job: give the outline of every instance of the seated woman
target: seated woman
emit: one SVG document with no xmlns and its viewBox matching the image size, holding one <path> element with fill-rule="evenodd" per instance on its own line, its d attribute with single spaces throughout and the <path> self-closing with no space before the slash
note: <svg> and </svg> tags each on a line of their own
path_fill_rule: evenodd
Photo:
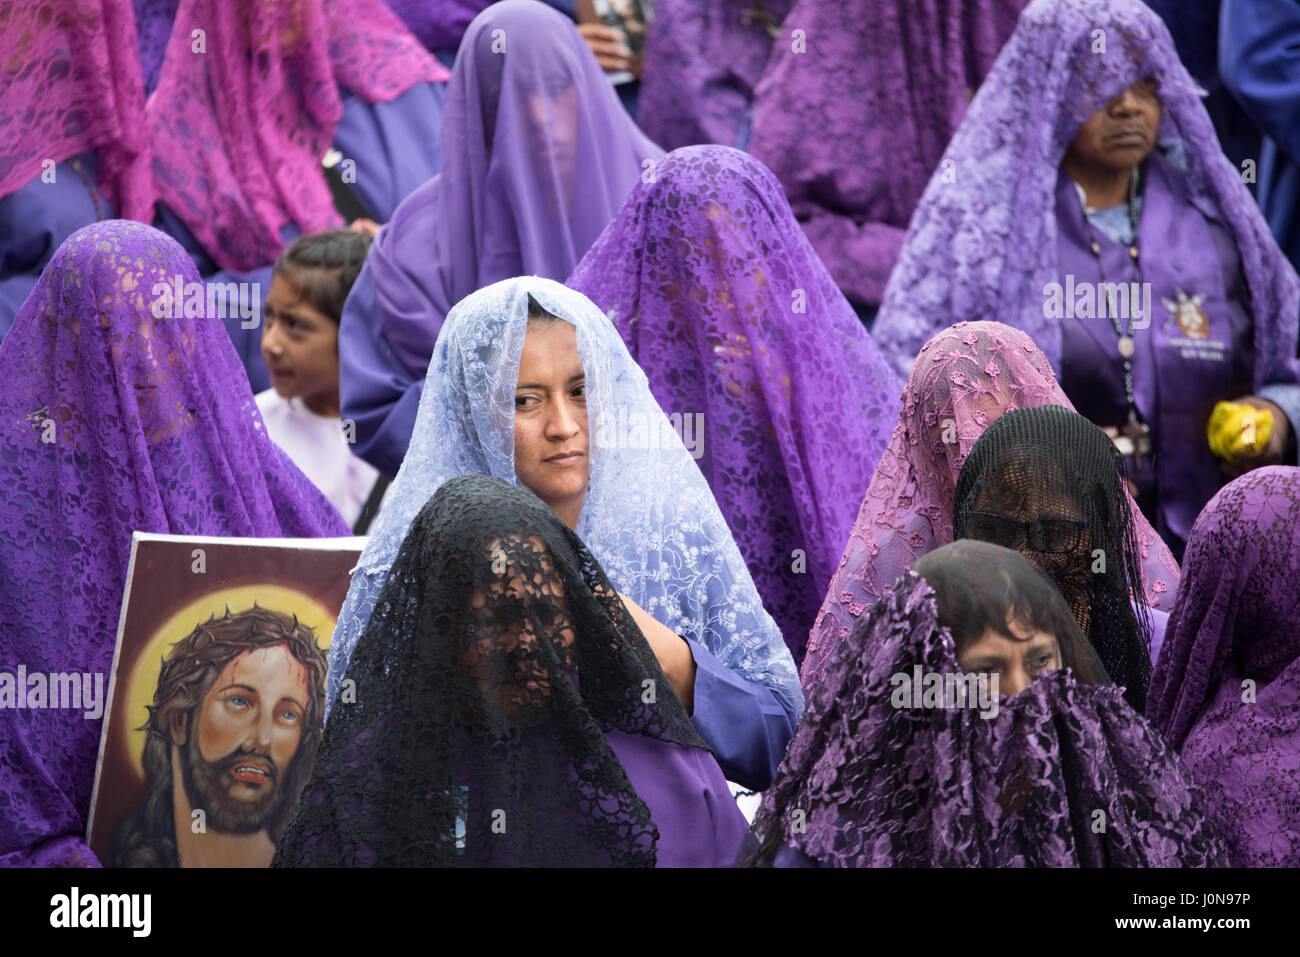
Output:
<svg viewBox="0 0 1300 957">
<path fill-rule="evenodd" d="M 742 862 L 761 865 L 847 867 L 1195 867 L 1225 864 L 1221 842 L 1199 809 L 1201 797 L 1177 756 L 1110 683 L 1066 604 L 1044 574 L 1018 553 L 984 542 L 962 541 L 938 549 L 916 563 L 859 621 L 849 639 L 839 645 L 815 691 L 774 785 L 768 789 L 742 853 Z"/>
<path fill-rule="evenodd" d="M 1117 437 L 1139 505 L 1178 556 L 1197 514 L 1235 467 L 1211 452 L 1206 428 L 1216 402 L 1235 399 L 1270 411 L 1272 436 L 1248 467 L 1295 461 L 1292 424 L 1300 424 L 1300 360 L 1296 360 L 1300 281 L 1278 248 L 1239 173 L 1224 158 L 1197 86 L 1182 66 L 1164 23 L 1138 0 L 1036 0 L 1027 10 L 944 155 L 950 174 L 933 177 L 917 211 L 873 334 L 890 360 L 906 371 L 919 347 L 935 330 L 959 319 L 996 318 L 1027 332 L 1048 356 L 1076 410 Z"/>
<path fill-rule="evenodd" d="M 265 304 L 261 351 L 274 385 L 255 397 L 269 435 L 328 497 L 357 535 L 365 534 L 388 484 L 373 467 L 355 455 L 339 413 L 338 382 L 338 323 L 345 298 L 364 262 L 371 240 L 359 231 L 336 229 L 297 238 L 277 260 Z"/>
<path fill-rule="evenodd" d="M 662 408 L 681 422 L 681 432 L 712 488 L 764 600 L 799 664 L 863 492 L 886 444 L 898 401 L 898 382 L 803 235 L 774 177 L 755 159 L 725 146 L 698 146 L 675 151 L 658 164 L 653 181 L 639 185 L 566 283 L 589 297 L 612 318 Z"/>
<path fill-rule="evenodd" d="M 340 708 L 339 688 L 353 650 L 377 604 L 386 576 L 416 514 L 431 492 L 458 475 L 493 475 L 530 489 L 575 530 L 620 592 L 677 693 L 730 780 L 760 790 L 773 776 L 803 705 L 795 668 L 778 628 L 766 611 L 704 477 L 650 393 L 646 380 L 608 319 L 586 298 L 550 280 L 529 277 L 499 282 L 467 297 L 449 313 L 430 363 L 410 449 L 358 564 L 331 642 L 327 701 Z M 633 441 L 618 428 L 590 427 L 617 414 L 654 441 Z"/>
<path fill-rule="evenodd" d="M 1048 575 L 1063 595 L 1111 678 L 1125 688 L 1125 697 L 1138 712 L 1144 711 L 1156 637 L 1150 613 L 1141 600 L 1141 571 L 1131 506 L 1120 478 L 1118 453 L 1107 436 L 1083 417 L 1058 405 L 1007 411 L 981 435 L 961 468 L 954 495 L 953 526 L 956 539 L 977 539 L 1018 550 Z"/>
<path fill-rule="evenodd" d="M 462 476 L 444 483 L 413 521 L 346 672 L 358 695 L 337 703 L 296 813 L 277 849 L 276 866 L 729 866 L 747 827 L 719 768 L 656 660 L 655 654 L 595 558 L 556 513 L 529 491 L 491 476 Z"/>
<path fill-rule="evenodd" d="M 0 99 L 0 286 L 0 335 L 3 339 L 47 264 L 67 238 L 84 226 L 119 216 L 149 222 L 154 216 L 154 190 L 150 169 L 150 150 L 144 119 L 145 101 L 128 0 L 107 0 L 79 6 L 18 5 L 5 8 L 0 31 L 0 63 L 4 63 L 4 92 Z"/>
<path fill-rule="evenodd" d="M 0 555 L 0 668 L 9 671 L 24 664 L 29 673 L 110 673 L 133 532 L 254 537 L 319 537 L 349 534 L 337 511 L 267 436 L 243 371 L 220 324 L 169 311 L 170 301 L 157 294 L 179 275 L 187 282 L 199 281 L 192 262 L 178 243 L 142 223 L 112 221 L 80 229 L 57 252 L 0 347 L 0 449 Z M 2 708 L 0 712 L 0 806 L 0 866 L 97 863 L 83 842 L 102 724 L 74 710 Z"/>
<path fill-rule="evenodd" d="M 1295 810 L 1300 802 L 1300 634 L 1296 587 L 1300 579 L 1300 468 L 1272 467 L 1250 472 L 1225 486 L 1203 510 L 1191 532 L 1177 603 L 1170 617 L 1168 635 L 1151 682 L 1146 715 L 1176 750 L 1206 792 L 1206 813 L 1222 829 L 1233 867 L 1294 867 L 1300 865 L 1300 834 Z"/>
<path fill-rule="evenodd" d="M 182 0 L 177 9 L 166 53 L 146 111 L 159 201 L 159 226 L 187 247 L 207 283 L 252 282 L 266 290 L 275 258 L 298 234 L 316 232 L 342 224 L 336 205 L 353 218 L 386 221 L 402 199 L 439 170 L 439 131 L 447 70 L 425 51 L 381 0 L 311 0 L 289 4 L 244 0 Z M 260 356 L 260 332 L 238 315 L 223 317 L 256 391 L 270 383 Z M 341 157 L 336 165 L 323 170 L 322 158 L 332 145 Z"/>
<path fill-rule="evenodd" d="M 357 453 L 386 474 L 395 476 L 410 440 L 425 373 L 444 318 L 453 305 L 477 289 L 508 277 L 530 274 L 563 281 L 618 210 L 637 180 L 663 154 L 632 124 L 575 25 L 558 12 L 532 0 L 502 0 L 476 16 L 461 46 L 449 85 L 442 137 L 447 145 L 440 174 L 411 194 L 379 235 L 345 307 L 340 333 L 343 416 L 357 422 Z"/>
<path fill-rule="evenodd" d="M 968 454 L 985 429 L 1007 410 L 1048 405 L 1071 407 L 1043 354 L 1025 334 L 995 322 L 959 323 L 939 333 L 920 350 L 904 391 L 898 424 L 872 478 L 837 571 L 815 624 L 801 675 L 805 689 L 817 683 L 822 665 L 836 644 L 848 634 L 858 616 L 922 555 L 953 540 L 952 512 L 956 482 Z M 1178 582 L 1178 567 L 1170 552 L 1130 500 L 1142 567 L 1141 601 L 1152 609 L 1169 611 Z"/>
</svg>

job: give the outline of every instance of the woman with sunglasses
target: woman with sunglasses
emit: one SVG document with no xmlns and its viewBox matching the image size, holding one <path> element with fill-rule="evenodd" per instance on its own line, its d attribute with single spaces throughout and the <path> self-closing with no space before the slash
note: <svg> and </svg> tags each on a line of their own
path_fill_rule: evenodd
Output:
<svg viewBox="0 0 1300 957">
<path fill-rule="evenodd" d="M 1000 417 L 976 441 L 959 474 L 956 486 L 953 525 L 956 539 L 973 538 L 1017 550 L 1050 576 L 1065 598 L 1077 622 L 1097 652 L 1109 676 L 1126 688 L 1125 697 L 1139 712 L 1143 709 L 1151 671 L 1153 632 L 1164 630 L 1152 622 L 1157 613 L 1141 602 L 1141 562 L 1132 509 L 1120 475 L 1117 449 L 1104 432 L 1080 415 L 1059 405 L 1011 410 Z"/>
</svg>

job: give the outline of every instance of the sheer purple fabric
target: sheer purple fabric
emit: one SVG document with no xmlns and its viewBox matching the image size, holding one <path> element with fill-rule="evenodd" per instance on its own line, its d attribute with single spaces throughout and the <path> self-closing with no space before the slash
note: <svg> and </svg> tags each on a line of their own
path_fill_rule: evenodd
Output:
<svg viewBox="0 0 1300 957">
<path fill-rule="evenodd" d="M 1255 322 L 1254 363 L 1259 384 L 1278 356 L 1295 356 L 1300 284 L 1273 239 L 1239 172 L 1224 156 L 1196 84 L 1181 63 L 1163 21 L 1138 0 L 1036 0 L 1027 9 L 952 140 L 915 213 L 872 334 L 899 371 L 906 372 L 922 343 L 938 329 L 958 319 L 998 318 L 1028 333 L 1056 368 L 1061 368 L 1062 320 L 1045 316 L 1044 286 L 1059 279 L 1055 193 L 1062 159 L 1082 123 L 1128 86 L 1149 76 L 1157 79 L 1164 110 L 1159 139 L 1177 138 L 1186 145 L 1187 189 L 1196 208 L 1228 229 L 1239 251 Z"/>
<path fill-rule="evenodd" d="M 10 3 L 0 7 L 0 196 L 8 195 L 47 170 L 47 164 L 58 163 L 93 148 L 98 153 L 98 185 L 124 217 L 148 222 L 153 218 L 154 189 L 150 169 L 150 145 L 144 123 L 144 92 L 136 50 L 135 18 L 129 0 L 69 0 L 55 5 Z"/>
<path fill-rule="evenodd" d="M 918 575 L 910 571 L 875 605 L 835 655 L 815 690 L 774 784 L 766 792 L 747 844 L 778 841 L 821 866 L 1069 867 L 1198 867 L 1225 864 L 1222 843 L 1199 809 L 1202 797 L 1175 753 L 1112 685 L 1083 685 L 1069 669 L 1047 671 L 1019 694 L 1002 698 L 992 716 L 971 707 L 920 709 L 896 706 L 897 676 L 921 673 L 960 674 L 952 634 L 940 624 L 933 589 Z"/>
<path fill-rule="evenodd" d="M 975 441 L 998 416 L 1011 409 L 1055 405 L 1073 409 L 1041 351 L 1024 333 L 996 322 L 959 323 L 939 333 L 921 348 L 903 392 L 900 419 L 873 475 L 839 565 L 814 626 L 800 677 L 806 691 L 819 683 L 826 660 L 868 605 L 877 600 L 918 557 L 953 541 L 953 516 L 956 479 Z M 1178 565 L 1169 549 L 1129 497 L 1143 569 L 1143 599 L 1150 608 L 1169 610 L 1179 579 Z"/>
<path fill-rule="evenodd" d="M 754 8 L 761 6 L 771 22 L 779 25 L 791 8 L 791 0 L 768 0 L 760 5 L 750 0 L 657 0 L 646 43 L 645 62 L 639 93 L 636 121 L 651 139 L 667 150 L 708 142 L 736 147 L 745 115 L 753 102 L 754 92 L 773 47 L 773 39 Z"/>
<path fill-rule="evenodd" d="M 1300 866 L 1300 830 L 1295 809 L 1300 805 L 1300 623 L 1300 468 L 1271 467 L 1254 470 L 1225 486 L 1203 510 L 1192 531 L 1184 561 L 1184 575 L 1149 691 L 1148 714 L 1206 789 L 1206 810 L 1224 832 L 1234 866 Z"/>
<path fill-rule="evenodd" d="M 899 383 L 800 230 L 774 176 L 753 157 L 720 145 L 680 148 L 657 164 L 653 181 L 640 184 L 567 281 L 610 315 L 633 357 L 645 371 L 656 400 L 697 445 L 694 451 L 768 608 L 798 663 L 853 521 L 858 503 L 885 446 L 898 402 Z"/>
<path fill-rule="evenodd" d="M 412 195 L 374 245 L 367 261 L 377 287 L 377 323 L 391 350 L 421 379 L 449 308 L 474 291 L 505 278 L 531 274 L 563 281 L 617 212 L 644 169 L 663 153 L 634 126 L 574 24 L 555 10 L 534 0 L 506 0 L 493 4 L 473 21 L 458 53 L 446 99 L 443 126 L 443 165 L 439 176 Z"/>
<path fill-rule="evenodd" d="M 750 151 L 774 171 L 783 184 L 795 212 L 838 285 L 851 300 L 879 304 L 910 218 L 968 104 L 1015 24 L 1026 0 L 854 0 L 832 3 L 801 0 L 788 15 L 756 94 Z"/>
<path fill-rule="evenodd" d="M 133 0 L 139 49 L 141 71 L 146 93 L 152 92 L 156 85 L 180 0 Z"/>
<path fill-rule="evenodd" d="M 120 220 L 91 225 L 73 234 L 56 253 L 0 346 L 0 428 L 5 433 L 0 445 L 0 607 L 0 667 L 9 672 L 101 674 L 107 686 L 133 531 L 256 537 L 348 535 L 350 531 L 331 504 L 269 439 L 241 365 L 220 321 L 206 318 L 153 318 L 165 303 L 155 284 L 198 283 L 194 262 L 176 242 L 147 226 Z M 102 723 L 76 710 L 2 708 L 0 712 L 0 865 L 95 864 L 82 841 Z"/>
<path fill-rule="evenodd" d="M 284 246 L 279 229 L 291 222 L 308 234 L 340 223 L 320 163 L 342 114 L 341 86 L 368 102 L 389 101 L 419 83 L 445 80 L 448 74 L 380 0 L 305 0 L 294 4 L 264 3 L 259 0 L 183 0 L 176 14 L 158 84 L 146 107 L 154 154 L 154 173 L 160 199 L 166 202 L 223 270 L 248 271 L 271 263 Z"/>
</svg>

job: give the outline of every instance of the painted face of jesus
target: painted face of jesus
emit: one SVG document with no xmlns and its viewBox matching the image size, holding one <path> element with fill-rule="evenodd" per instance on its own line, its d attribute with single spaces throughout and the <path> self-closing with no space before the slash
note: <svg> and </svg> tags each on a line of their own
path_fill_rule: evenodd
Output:
<svg viewBox="0 0 1300 957">
<path fill-rule="evenodd" d="M 285 775 L 299 748 L 308 699 L 308 668 L 295 659 L 285 644 L 247 651 L 228 662 L 207 693 L 198 709 L 196 734 L 191 732 L 186 750 L 186 788 L 192 807 L 205 809 L 209 825 L 218 830 L 249 834 L 264 829 L 287 797 L 282 791 Z"/>
</svg>

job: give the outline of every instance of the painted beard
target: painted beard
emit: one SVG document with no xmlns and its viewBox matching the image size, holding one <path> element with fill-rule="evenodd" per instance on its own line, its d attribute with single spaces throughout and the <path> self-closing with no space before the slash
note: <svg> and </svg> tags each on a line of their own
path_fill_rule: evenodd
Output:
<svg viewBox="0 0 1300 957">
<path fill-rule="evenodd" d="M 279 770 L 269 756 L 241 750 L 213 762 L 204 760 L 197 742 L 198 734 L 193 732 L 181 754 L 183 783 L 191 807 L 205 811 L 207 824 L 213 829 L 229 833 L 250 834 L 267 829 L 280 810 L 283 802 L 280 785 L 281 777 Z M 270 777 L 257 796 L 246 800 L 237 799 L 230 794 L 232 778 L 228 772 L 251 760 L 270 769 Z"/>
</svg>

